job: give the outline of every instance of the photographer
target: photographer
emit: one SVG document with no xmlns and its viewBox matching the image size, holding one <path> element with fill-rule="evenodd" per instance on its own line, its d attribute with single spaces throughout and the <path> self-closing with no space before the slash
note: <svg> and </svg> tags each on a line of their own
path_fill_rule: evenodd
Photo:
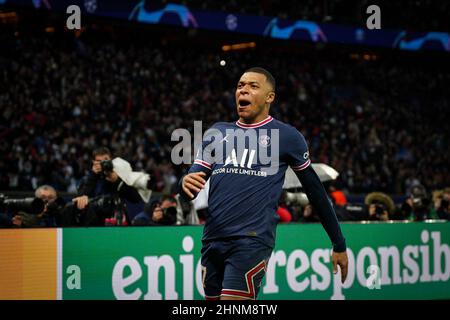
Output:
<svg viewBox="0 0 450 320">
<path fill-rule="evenodd" d="M 435 191 L 433 194 L 433 202 L 432 217 L 436 219 L 450 220 L 450 187 L 448 187 L 443 190 Z"/>
<path fill-rule="evenodd" d="M 392 198 L 388 195 L 382 192 L 372 192 L 365 196 L 365 204 L 367 208 L 368 216 L 368 220 L 375 221 L 384 221 L 393 220 L 393 216 L 396 209 L 395 204 Z"/>
<path fill-rule="evenodd" d="M 11 207 L 18 207 L 13 209 L 12 215 L 7 224 L 9 226 L 21 228 L 36 227 L 55 227 L 60 225 L 61 221 L 61 211 L 64 206 L 64 200 L 58 197 L 56 191 L 52 186 L 46 185 L 42 185 L 35 190 L 35 198 L 18 199 L 13 200 L 17 204 Z M 37 201 L 38 199 L 43 201 Z"/>
<path fill-rule="evenodd" d="M 146 185 L 142 186 L 141 180 L 145 180 L 145 184 L 149 179 L 148 174 L 132 172 L 129 163 L 122 159 L 118 158 L 113 159 L 110 150 L 106 147 L 102 147 L 94 150 L 91 171 L 88 176 L 84 178 L 79 187 L 79 195 L 72 200 L 72 204 L 66 208 L 64 216 L 64 226 L 73 225 L 100 226 L 105 225 L 107 219 L 114 215 L 116 211 L 120 211 L 120 215 L 123 215 L 124 219 L 116 222 L 119 224 L 128 224 L 129 220 L 128 214 L 126 210 L 126 201 L 133 203 L 138 203 L 143 201 L 148 201 L 150 191 L 146 189 Z"/>
<path fill-rule="evenodd" d="M 370 204 L 368 209 L 369 215 L 369 220 L 376 221 L 388 221 L 389 219 L 389 215 L 385 205 L 381 203 L 373 203 L 371 204 Z"/>
<path fill-rule="evenodd" d="M 142 226 L 146 225 L 153 226 L 175 225 L 177 220 L 177 202 L 175 197 L 168 195 L 164 195 L 159 202 L 158 200 L 151 202 L 151 205 L 146 205 L 144 211 L 136 216 L 133 220 L 132 225 L 137 226 Z"/>
<path fill-rule="evenodd" d="M 422 185 L 418 184 L 411 187 L 407 197 L 403 203 L 400 209 L 400 213 L 406 220 L 413 221 L 423 221 L 431 218 L 431 201 L 428 196 L 426 189 Z"/>
</svg>

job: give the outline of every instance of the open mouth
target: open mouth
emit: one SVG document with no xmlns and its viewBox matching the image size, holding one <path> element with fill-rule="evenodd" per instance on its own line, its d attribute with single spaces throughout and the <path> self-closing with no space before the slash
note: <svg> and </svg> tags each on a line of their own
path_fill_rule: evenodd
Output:
<svg viewBox="0 0 450 320">
<path fill-rule="evenodd" d="M 238 102 L 240 107 L 245 107 L 250 105 L 252 103 L 248 100 L 244 99 L 240 99 Z"/>
</svg>

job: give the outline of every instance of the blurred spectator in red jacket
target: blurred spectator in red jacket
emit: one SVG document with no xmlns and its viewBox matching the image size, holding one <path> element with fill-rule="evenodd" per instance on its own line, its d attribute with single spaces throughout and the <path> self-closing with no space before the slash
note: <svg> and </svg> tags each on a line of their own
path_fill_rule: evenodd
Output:
<svg viewBox="0 0 450 320">
<path fill-rule="evenodd" d="M 276 212 L 280 218 L 280 223 L 286 223 L 291 222 L 292 218 L 292 216 L 288 209 L 282 206 L 279 206 Z"/>
</svg>

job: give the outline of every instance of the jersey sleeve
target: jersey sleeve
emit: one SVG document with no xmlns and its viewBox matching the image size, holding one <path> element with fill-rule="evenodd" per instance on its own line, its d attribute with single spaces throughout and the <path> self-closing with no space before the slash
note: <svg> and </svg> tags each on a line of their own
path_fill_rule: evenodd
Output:
<svg viewBox="0 0 450 320">
<path fill-rule="evenodd" d="M 319 178 L 313 168 L 310 165 L 308 168 L 300 171 L 297 171 L 296 174 L 300 181 L 310 202 L 318 213 L 322 224 L 333 244 L 333 250 L 336 252 L 342 252 L 346 251 L 346 241 L 343 235 L 334 209 L 332 203 L 327 194 Z"/>
<path fill-rule="evenodd" d="M 220 131 L 213 126 L 208 130 L 206 131 L 200 147 L 197 148 L 193 163 L 189 170 L 187 174 L 199 172 L 203 172 L 206 174 L 203 178 L 207 181 L 211 175 L 213 166 L 215 162 L 214 157 L 214 148 L 217 144 L 218 138 L 220 135 Z M 182 182 L 185 175 L 179 180 L 178 187 L 178 192 L 182 200 L 187 201 L 193 200 L 185 193 L 182 187 Z M 197 193 L 193 192 L 195 198 L 197 197 Z"/>
<path fill-rule="evenodd" d="M 301 171 L 309 167 L 311 163 L 309 156 L 309 152 L 307 144 L 305 139 L 303 135 L 294 128 L 291 128 L 288 133 L 286 138 L 287 154 L 287 162 L 291 167 L 294 171 Z"/>
<path fill-rule="evenodd" d="M 220 136 L 220 131 L 214 126 L 205 132 L 205 134 L 201 146 L 197 148 L 193 163 L 188 173 L 198 172 L 202 171 L 209 175 L 215 162 L 214 157 L 214 149 L 217 144 L 217 137 Z"/>
</svg>

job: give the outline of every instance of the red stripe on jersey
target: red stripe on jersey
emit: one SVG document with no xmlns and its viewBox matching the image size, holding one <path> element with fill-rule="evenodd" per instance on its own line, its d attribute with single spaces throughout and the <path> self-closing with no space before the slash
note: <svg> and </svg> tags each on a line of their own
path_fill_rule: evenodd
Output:
<svg viewBox="0 0 450 320">
<path fill-rule="evenodd" d="M 236 123 L 236 125 L 242 128 L 256 128 L 264 125 L 268 123 L 274 119 L 270 116 L 269 117 L 257 123 L 253 124 L 247 124 L 243 123 L 238 120 Z"/>
<path fill-rule="evenodd" d="M 194 163 L 205 167 L 209 169 L 213 168 L 212 167 L 212 165 L 204 161 L 200 160 L 198 160 L 198 159 L 194 161 Z"/>
<path fill-rule="evenodd" d="M 295 171 L 300 171 L 306 169 L 311 163 L 311 162 L 308 158 L 308 161 L 303 164 L 299 166 L 293 167 L 291 168 Z"/>
<path fill-rule="evenodd" d="M 230 289 L 223 289 L 222 291 L 222 295 L 228 295 L 242 297 L 246 298 L 255 299 L 255 292 L 253 279 L 260 271 L 265 270 L 266 265 L 264 260 L 257 265 L 246 273 L 246 277 L 247 291 L 243 291 Z"/>
</svg>

